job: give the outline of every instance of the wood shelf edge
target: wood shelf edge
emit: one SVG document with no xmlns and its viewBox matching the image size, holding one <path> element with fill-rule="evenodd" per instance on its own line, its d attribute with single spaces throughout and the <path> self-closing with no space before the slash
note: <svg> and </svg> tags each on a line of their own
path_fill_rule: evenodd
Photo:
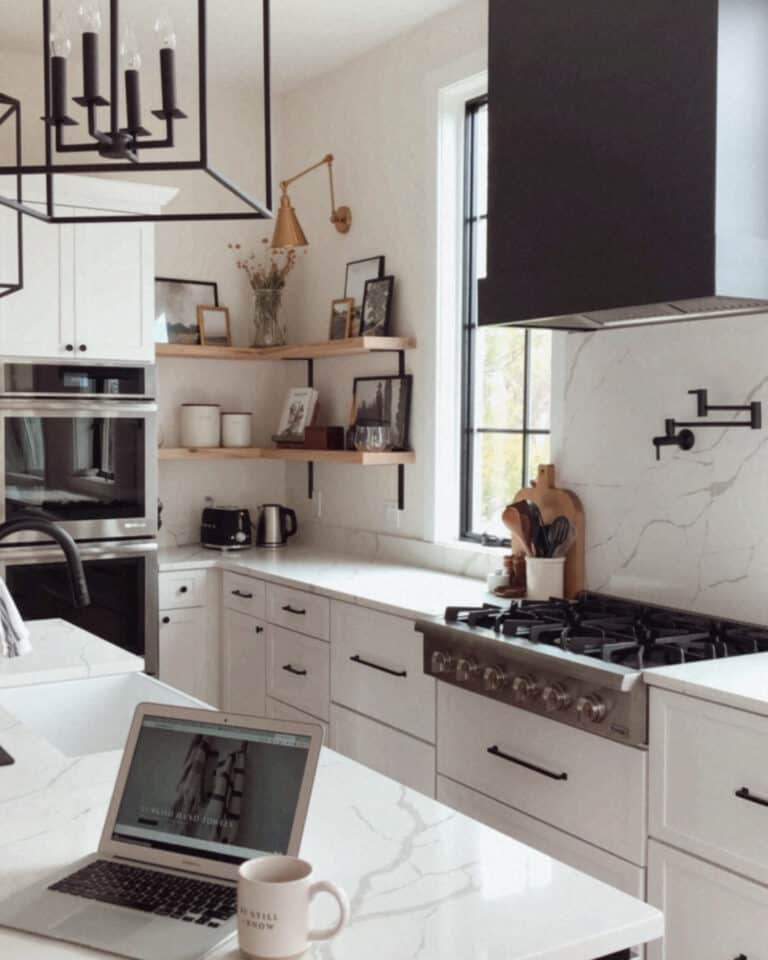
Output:
<svg viewBox="0 0 768 960">
<path fill-rule="evenodd" d="M 350 356 L 376 352 L 386 352 L 416 349 L 418 340 L 414 337 L 356 337 L 343 340 L 260 348 L 173 344 L 155 344 L 156 357 L 171 357 L 193 359 L 223 359 L 260 361 L 283 360 L 302 360 Z"/>
<path fill-rule="evenodd" d="M 371 452 L 348 451 L 264 448 L 158 448 L 158 456 L 160 460 L 199 460 L 252 459 L 279 460 L 297 462 L 331 462 L 365 466 L 405 465 L 415 463 L 415 453 L 411 451 Z"/>
</svg>

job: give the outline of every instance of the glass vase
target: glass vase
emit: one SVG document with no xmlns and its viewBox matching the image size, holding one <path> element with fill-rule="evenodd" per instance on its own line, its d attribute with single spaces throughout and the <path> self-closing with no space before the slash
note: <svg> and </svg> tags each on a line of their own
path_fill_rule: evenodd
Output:
<svg viewBox="0 0 768 960">
<path fill-rule="evenodd" d="M 253 322 L 254 332 L 253 347 L 268 347 L 285 345 L 287 337 L 287 330 L 280 318 L 280 310 L 282 295 L 282 289 L 258 289 L 253 291 Z"/>
</svg>

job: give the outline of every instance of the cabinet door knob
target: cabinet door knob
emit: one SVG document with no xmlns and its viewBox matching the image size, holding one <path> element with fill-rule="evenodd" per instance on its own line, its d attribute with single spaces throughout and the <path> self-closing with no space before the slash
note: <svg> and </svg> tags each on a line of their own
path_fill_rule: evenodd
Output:
<svg viewBox="0 0 768 960">
<path fill-rule="evenodd" d="M 74 345 L 70 343 L 69 343 L 65 345 L 65 350 L 68 352 L 73 352 L 74 350 Z"/>
<path fill-rule="evenodd" d="M 255 628 L 255 632 L 256 634 L 260 634 L 264 632 L 264 627 L 260 626 L 256 626 Z"/>
<path fill-rule="evenodd" d="M 86 352 L 87 350 L 87 346 L 84 344 L 80 344 L 78 348 L 80 352 Z"/>
<path fill-rule="evenodd" d="M 182 586 L 178 589 L 181 594 L 186 594 L 188 591 L 188 587 L 186 586 Z"/>
<path fill-rule="evenodd" d="M 164 624 L 168 624 L 172 621 L 170 621 L 170 617 L 166 616 L 164 616 L 161 622 Z"/>
</svg>

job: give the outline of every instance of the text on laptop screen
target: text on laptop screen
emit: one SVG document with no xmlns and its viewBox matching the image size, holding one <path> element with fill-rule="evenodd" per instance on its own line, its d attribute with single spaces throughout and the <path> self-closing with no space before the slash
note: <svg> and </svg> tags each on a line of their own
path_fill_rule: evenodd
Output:
<svg viewBox="0 0 768 960">
<path fill-rule="evenodd" d="M 288 847 L 312 737 L 274 731 L 250 729 L 223 724 L 145 716 L 143 720 L 126 780 L 112 835 L 113 840 L 236 863 L 266 853 L 286 853 Z"/>
</svg>

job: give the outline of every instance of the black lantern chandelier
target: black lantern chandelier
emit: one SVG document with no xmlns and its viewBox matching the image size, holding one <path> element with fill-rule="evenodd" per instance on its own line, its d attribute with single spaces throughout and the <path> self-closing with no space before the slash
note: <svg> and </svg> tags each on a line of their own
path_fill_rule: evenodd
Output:
<svg viewBox="0 0 768 960">
<path fill-rule="evenodd" d="M 19 101 L 0 93 L 0 128 L 7 129 L 6 124 L 14 126 L 14 151 L 16 167 L 21 167 L 22 155 L 21 107 Z M 0 279 L 0 299 L 23 289 L 23 224 L 21 212 L 17 210 L 15 215 L 16 227 L 16 265 L 15 276 L 12 280 Z M 16 201 L 20 204 L 22 200 L 22 175 L 18 171 L 15 176 L 16 194 Z"/>
<path fill-rule="evenodd" d="M 0 174 L 17 176 L 17 197 L 0 196 L 0 204 L 50 223 L 241 220 L 271 218 L 270 1 L 262 0 L 261 25 L 263 53 L 263 86 L 265 201 L 256 200 L 211 164 L 209 154 L 208 117 L 208 0 L 189 0 L 197 9 L 198 156 L 192 160 L 161 160 L 162 151 L 175 148 L 175 123 L 188 119 L 176 100 L 176 35 L 169 17 L 160 15 L 154 24 L 159 46 L 161 105 L 150 113 L 164 125 L 164 137 L 153 138 L 142 117 L 140 86 L 141 55 L 133 29 L 121 30 L 120 0 L 109 0 L 109 87 L 107 100 L 99 86 L 101 0 L 81 0 L 79 7 L 82 27 L 82 93 L 71 100 L 79 110 L 71 109 L 67 96 L 67 70 L 71 44 L 61 13 L 52 23 L 51 0 L 42 0 L 44 89 L 45 93 L 45 162 L 36 164 L 23 164 L 19 139 L 15 165 L 0 166 Z M 240 202 L 244 209 L 227 212 L 88 215 L 56 215 L 55 175 L 123 172 L 176 172 L 203 171 Z M 23 203 L 22 178 L 27 175 L 44 175 L 46 190 L 44 211 Z M 97 155 L 103 162 L 57 162 L 57 157 L 76 153 Z M 88 136 L 71 143 L 70 136 L 84 128 Z M 0 106 L 17 102 L 1 95 Z"/>
</svg>

